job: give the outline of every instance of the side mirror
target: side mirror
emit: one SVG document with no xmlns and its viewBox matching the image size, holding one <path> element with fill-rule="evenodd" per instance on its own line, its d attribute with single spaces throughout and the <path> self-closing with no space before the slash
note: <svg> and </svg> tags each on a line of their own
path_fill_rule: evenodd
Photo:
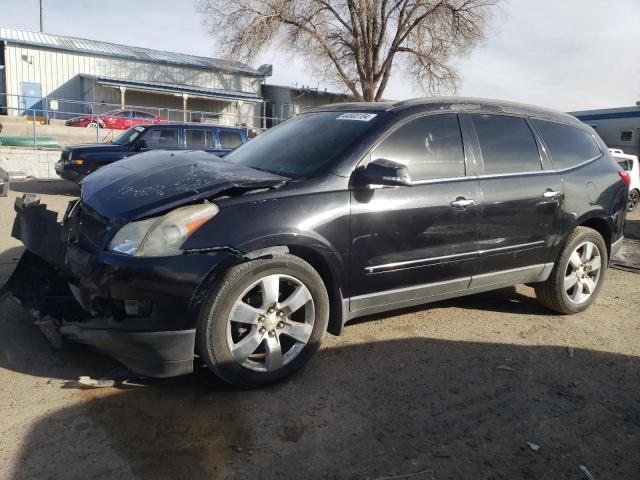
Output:
<svg viewBox="0 0 640 480">
<path fill-rule="evenodd" d="M 137 151 L 141 151 L 142 149 L 146 149 L 148 148 L 146 140 L 142 139 L 138 140 L 137 140 L 135 144 L 135 150 Z"/>
<path fill-rule="evenodd" d="M 375 185 L 392 186 L 412 186 L 412 181 L 408 169 L 405 165 L 384 159 L 376 159 L 364 167 L 359 169 L 354 172 L 354 183 L 359 186 L 371 186 Z"/>
</svg>

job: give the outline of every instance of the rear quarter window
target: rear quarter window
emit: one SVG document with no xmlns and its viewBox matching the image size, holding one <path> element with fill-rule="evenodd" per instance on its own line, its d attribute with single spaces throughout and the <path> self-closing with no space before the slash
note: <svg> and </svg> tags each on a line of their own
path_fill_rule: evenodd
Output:
<svg viewBox="0 0 640 480">
<path fill-rule="evenodd" d="M 533 123 L 542 137 L 556 169 L 561 169 L 570 168 L 586 161 L 591 160 L 601 155 L 601 150 L 592 135 L 586 131 L 575 127 L 554 122 L 533 119 Z"/>
</svg>

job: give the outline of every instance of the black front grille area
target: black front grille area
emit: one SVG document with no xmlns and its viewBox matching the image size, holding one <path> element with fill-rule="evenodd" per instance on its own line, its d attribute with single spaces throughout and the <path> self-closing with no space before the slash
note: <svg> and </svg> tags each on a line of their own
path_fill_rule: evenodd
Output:
<svg viewBox="0 0 640 480">
<path fill-rule="evenodd" d="M 77 231 L 76 238 L 81 248 L 89 252 L 94 253 L 101 247 L 105 238 L 107 230 L 107 222 L 102 218 L 96 214 L 88 211 L 85 207 L 81 205 L 79 211 L 77 225 Z"/>
</svg>

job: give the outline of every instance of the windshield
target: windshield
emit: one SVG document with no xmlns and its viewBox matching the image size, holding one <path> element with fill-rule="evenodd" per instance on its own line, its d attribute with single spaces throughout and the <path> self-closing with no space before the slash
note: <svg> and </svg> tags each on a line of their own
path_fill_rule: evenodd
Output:
<svg viewBox="0 0 640 480">
<path fill-rule="evenodd" d="M 352 145 L 373 127 L 379 115 L 375 113 L 353 112 L 318 112 L 295 117 L 247 142 L 226 156 L 225 160 L 290 178 L 297 178 L 310 176 L 329 167 Z"/>
<path fill-rule="evenodd" d="M 130 128 L 123 133 L 115 139 L 112 143 L 120 145 L 124 145 L 132 142 L 138 138 L 144 130 L 144 128 L 139 126 L 135 126 Z"/>
</svg>

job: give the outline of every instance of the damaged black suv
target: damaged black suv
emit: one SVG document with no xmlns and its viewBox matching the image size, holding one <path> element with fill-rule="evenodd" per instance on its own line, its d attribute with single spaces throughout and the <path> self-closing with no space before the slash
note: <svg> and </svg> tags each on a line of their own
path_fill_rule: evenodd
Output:
<svg viewBox="0 0 640 480">
<path fill-rule="evenodd" d="M 593 130 L 567 114 L 522 105 L 473 99 L 443 98 L 392 103 L 330 105 L 298 116 L 262 134 L 222 159 L 198 152 L 151 152 L 114 163 L 85 178 L 80 200 L 71 202 L 62 222 L 34 197 L 17 198 L 14 234 L 28 249 L 2 292 L 11 294 L 34 312 L 43 331 L 57 345 L 64 339 L 82 342 L 113 356 L 138 375 L 165 377 L 189 373 L 197 361 L 206 363 L 219 377 L 239 387 L 255 387 L 277 381 L 301 368 L 318 348 L 326 331 L 339 335 L 346 321 L 360 316 L 524 283 L 533 285 L 542 304 L 563 315 L 582 311 L 593 302 L 602 286 L 609 260 L 622 242 L 628 180 Z"/>
</svg>

